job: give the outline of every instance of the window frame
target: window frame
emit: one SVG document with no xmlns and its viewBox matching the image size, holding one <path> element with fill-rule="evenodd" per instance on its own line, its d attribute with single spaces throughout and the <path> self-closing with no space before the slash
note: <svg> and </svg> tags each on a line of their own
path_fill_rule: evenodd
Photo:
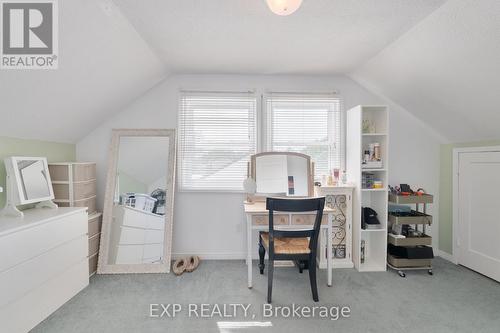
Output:
<svg viewBox="0 0 500 333">
<path fill-rule="evenodd" d="M 215 91 L 193 90 L 180 90 L 178 96 L 178 117 L 177 121 L 178 131 L 178 143 L 179 143 L 177 155 L 177 191 L 180 193 L 236 193 L 240 194 L 245 193 L 243 186 L 243 180 L 241 184 L 241 189 L 213 188 L 187 188 L 183 186 L 182 177 L 182 159 L 183 151 L 181 147 L 183 140 L 181 136 L 182 130 L 182 114 L 183 109 L 182 105 L 185 95 L 207 95 L 227 97 L 232 94 L 235 95 L 241 94 L 242 95 L 247 94 L 253 97 L 255 101 L 254 127 L 255 147 L 254 155 L 259 152 L 261 147 L 260 112 L 261 105 L 259 96 L 255 92 L 254 90 L 238 91 Z"/>
<path fill-rule="evenodd" d="M 177 191 L 181 193 L 236 193 L 241 194 L 245 192 L 241 183 L 241 189 L 209 188 L 186 188 L 182 186 L 182 154 L 181 145 L 183 141 L 181 137 L 182 129 L 181 130 L 182 118 L 182 100 L 185 94 L 211 94 L 224 96 L 224 94 L 248 94 L 255 99 L 254 130 L 255 140 L 255 154 L 268 151 L 272 148 L 269 141 L 271 128 L 269 111 L 267 107 L 267 101 L 273 93 L 267 92 L 258 95 L 255 90 L 235 91 L 180 90 L 178 96 L 178 117 L 177 121 L 178 131 L 178 139 L 177 178 Z M 340 122 L 340 142 L 339 146 L 340 152 L 340 166 L 341 170 L 345 170 L 346 162 L 346 116 L 343 98 L 336 92 L 325 93 L 305 92 L 282 92 L 273 94 L 291 95 L 302 96 L 307 95 L 337 98 L 339 100 Z M 315 174 L 316 177 L 320 175 Z"/>
<path fill-rule="evenodd" d="M 337 99 L 339 104 L 340 124 L 340 130 L 338 147 L 339 151 L 339 159 L 340 161 L 339 166 L 341 171 L 346 169 L 346 116 L 343 98 L 335 91 L 333 92 L 323 92 L 325 93 L 317 92 L 268 92 L 263 95 L 262 102 L 263 115 L 264 123 L 263 127 L 265 131 L 263 138 L 265 151 L 273 151 L 272 141 L 270 142 L 272 135 L 272 112 L 268 107 L 268 101 L 273 98 L 273 95 L 278 96 L 303 97 L 308 98 L 306 97 L 330 98 Z M 328 140 L 329 142 L 327 145 L 331 150 L 333 142 L 329 134 Z M 314 170 L 315 179 L 321 176 Z"/>
</svg>

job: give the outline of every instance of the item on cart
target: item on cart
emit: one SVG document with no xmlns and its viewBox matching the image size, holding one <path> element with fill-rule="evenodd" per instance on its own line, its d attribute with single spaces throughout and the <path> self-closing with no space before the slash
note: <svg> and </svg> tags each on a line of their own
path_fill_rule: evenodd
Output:
<svg viewBox="0 0 500 333">
<path fill-rule="evenodd" d="M 389 203 L 388 208 L 388 212 L 391 213 L 410 213 L 412 209 L 411 208 L 411 207 L 407 205 L 403 205 L 397 204 Z"/>
<path fill-rule="evenodd" d="M 396 246 L 392 244 L 388 244 L 388 253 L 396 257 L 408 259 L 430 259 L 434 258 L 433 251 L 432 247 L 426 246 L 416 246 L 412 247 L 402 246 Z"/>
</svg>

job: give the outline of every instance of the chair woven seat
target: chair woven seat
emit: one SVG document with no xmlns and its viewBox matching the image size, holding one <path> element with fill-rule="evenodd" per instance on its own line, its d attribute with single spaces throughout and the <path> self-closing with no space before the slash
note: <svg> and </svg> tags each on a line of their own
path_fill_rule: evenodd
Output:
<svg viewBox="0 0 500 333">
<path fill-rule="evenodd" d="M 317 245 L 321 224 L 325 201 L 325 197 L 300 199 L 272 198 L 268 197 L 266 200 L 266 208 L 269 213 L 269 232 L 259 231 L 259 266 L 260 274 L 264 274 L 264 270 L 265 266 L 264 262 L 266 247 L 269 254 L 268 259 L 268 285 L 267 302 L 271 304 L 272 298 L 272 290 L 274 266 L 275 260 L 293 260 L 298 264 L 300 274 L 306 266 L 308 268 L 312 295 L 315 302 L 319 302 L 316 277 L 316 265 Z M 274 211 L 295 213 L 316 211 L 316 216 L 313 229 L 291 230 L 278 230 L 274 228 Z M 273 247 L 270 246 L 270 235 L 273 235 Z"/>
<path fill-rule="evenodd" d="M 292 237 L 274 237 L 274 249 L 276 254 L 308 254 L 311 252 L 309 248 L 309 237 L 302 237 L 298 238 Z M 266 248 L 269 248 L 269 234 L 266 232 L 261 233 L 263 244 Z"/>
</svg>

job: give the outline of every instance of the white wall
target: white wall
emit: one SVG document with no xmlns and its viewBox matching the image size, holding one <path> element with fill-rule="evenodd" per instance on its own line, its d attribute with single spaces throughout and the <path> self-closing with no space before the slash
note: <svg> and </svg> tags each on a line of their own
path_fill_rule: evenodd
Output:
<svg viewBox="0 0 500 333">
<path fill-rule="evenodd" d="M 229 90 L 242 90 L 255 89 L 258 94 L 268 91 L 310 91 L 323 92 L 337 90 L 343 98 L 346 110 L 359 104 L 388 104 L 383 99 L 374 95 L 346 76 L 260 76 L 238 75 L 184 75 L 169 77 L 112 118 L 102 124 L 77 143 L 77 160 L 82 161 L 96 161 L 98 166 L 98 205 L 101 209 L 103 204 L 108 147 L 110 142 L 112 128 L 177 128 L 178 98 L 180 89 Z M 174 255 L 185 254 L 197 254 L 207 258 L 243 258 L 246 246 L 244 231 L 243 195 L 231 193 L 207 193 L 177 192 L 175 199 L 174 234 L 173 249 Z M 439 167 L 439 138 L 425 125 L 396 105 L 390 103 L 391 111 L 390 115 L 391 127 L 390 165 L 391 171 L 390 184 L 398 184 L 404 182 L 417 185 L 437 195 Z M 433 211 L 438 211 L 436 204 Z"/>
<path fill-rule="evenodd" d="M 500 84 L 500 44 L 499 40 L 500 28 L 500 0 L 453 0 L 447 2 L 364 64 L 357 67 L 351 75 L 355 79 L 363 84 L 368 83 L 440 132 L 452 143 L 500 139 L 498 127 L 500 120 L 500 113 L 498 107 L 498 88 Z"/>
</svg>

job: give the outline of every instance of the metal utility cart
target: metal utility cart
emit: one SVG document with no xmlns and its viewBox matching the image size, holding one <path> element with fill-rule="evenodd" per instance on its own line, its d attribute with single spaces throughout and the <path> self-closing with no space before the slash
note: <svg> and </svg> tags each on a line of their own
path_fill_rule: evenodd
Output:
<svg viewBox="0 0 500 333">
<path fill-rule="evenodd" d="M 388 218 L 390 223 L 398 225 L 409 225 L 414 226 L 416 232 L 421 230 L 422 235 L 413 237 L 399 238 L 390 233 L 388 235 L 388 244 L 401 247 L 412 248 L 423 246 L 432 246 L 432 237 L 426 234 L 426 226 L 432 225 L 432 216 L 426 214 L 426 206 L 433 203 L 433 196 L 429 194 L 413 195 L 402 195 L 389 193 L 389 203 L 408 205 L 415 205 L 415 210 L 411 210 L 410 214 L 389 213 Z M 398 272 L 401 277 L 406 277 L 405 270 L 427 270 L 430 276 L 433 274 L 432 269 L 432 258 L 426 259 L 410 259 L 397 257 L 388 253 L 387 258 L 387 265 Z"/>
</svg>

